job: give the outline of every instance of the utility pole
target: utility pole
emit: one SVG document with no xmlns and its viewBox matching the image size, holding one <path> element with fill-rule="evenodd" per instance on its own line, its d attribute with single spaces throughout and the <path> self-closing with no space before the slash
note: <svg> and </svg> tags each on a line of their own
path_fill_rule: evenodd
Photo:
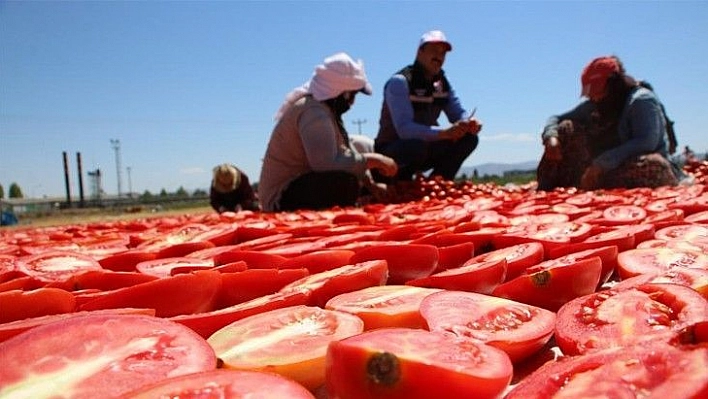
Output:
<svg viewBox="0 0 708 399">
<path fill-rule="evenodd" d="M 131 172 L 131 168 L 129 165 L 127 168 L 126 166 L 128 181 L 128 191 L 129 189 L 128 195 L 131 199 L 132 197 L 132 185 Z"/>
<path fill-rule="evenodd" d="M 354 124 L 358 125 L 358 134 L 361 135 L 361 125 L 362 125 L 368 121 L 365 119 L 358 119 L 353 121 Z"/>
<path fill-rule="evenodd" d="M 117 182 L 118 198 L 122 197 L 121 180 L 122 180 L 121 175 L 120 147 L 120 141 L 117 139 L 110 139 L 111 145 L 115 153 L 115 157 L 117 176 Z"/>
</svg>

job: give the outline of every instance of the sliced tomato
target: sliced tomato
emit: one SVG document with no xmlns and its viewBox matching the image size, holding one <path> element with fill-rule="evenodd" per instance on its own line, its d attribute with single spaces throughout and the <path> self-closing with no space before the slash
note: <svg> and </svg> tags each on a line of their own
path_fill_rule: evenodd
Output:
<svg viewBox="0 0 708 399">
<path fill-rule="evenodd" d="M 491 251 L 474 257 L 467 262 L 469 264 L 504 259 L 506 260 L 506 267 L 505 280 L 510 280 L 523 273 L 525 269 L 539 263 L 544 260 L 544 250 L 543 245 L 537 242 L 527 242 L 506 247 Z"/>
<path fill-rule="evenodd" d="M 492 293 L 492 295 L 513 300 L 553 311 L 557 311 L 562 305 L 572 299 L 589 294 L 594 292 L 598 284 L 602 270 L 602 260 L 596 256 L 590 258 L 578 260 L 553 260 L 545 261 L 529 269 L 523 274 L 496 287 Z"/>
<path fill-rule="evenodd" d="M 555 339 L 562 352 L 568 355 L 575 355 L 608 348 L 626 346 L 649 340 L 662 340 L 667 343 L 672 339 L 684 328 L 695 322 L 708 321 L 708 301 L 691 288 L 674 284 L 647 284 L 623 290 L 613 289 L 602 291 L 570 301 L 559 310 L 555 333 Z"/>
<path fill-rule="evenodd" d="M 111 291 L 79 306 L 79 310 L 92 310 L 129 307 L 138 308 L 154 308 L 158 317 L 168 317 L 183 314 L 205 312 L 213 309 L 221 284 L 221 273 L 213 271 L 198 271 L 190 274 L 182 274 L 175 276 L 162 278 L 152 281 Z"/>
<path fill-rule="evenodd" d="M 214 369 L 217 361 L 213 350 L 202 338 L 187 328 L 163 319 L 140 315 L 118 315 L 114 314 L 74 317 L 37 327 L 0 343 L 3 365 L 0 369 L 0 397 L 49 398 L 59 394 L 76 398 L 115 397 L 166 378 Z"/>
<path fill-rule="evenodd" d="M 256 251 L 237 249 L 215 254 L 213 260 L 216 265 L 221 265 L 226 263 L 230 263 L 238 261 L 245 261 L 250 269 L 268 269 L 272 268 L 276 269 L 288 259 L 284 256 Z"/>
<path fill-rule="evenodd" d="M 488 399 L 499 397 L 511 380 L 513 368 L 508 356 L 502 351 L 474 340 L 451 337 L 418 329 L 384 328 L 370 331 L 331 343 L 327 351 L 326 370 L 326 384 L 329 397 L 342 399 L 357 398 L 421 399 L 436 398 L 465 398 Z"/>
<path fill-rule="evenodd" d="M 388 281 L 391 284 L 402 284 L 409 280 L 424 277 L 429 275 L 436 269 L 439 258 L 438 248 L 432 245 L 420 244 L 401 244 L 397 245 L 388 245 L 372 246 L 360 250 L 355 253 L 349 261 L 355 263 L 376 260 L 383 260 L 387 261 L 389 274 Z"/>
<path fill-rule="evenodd" d="M 172 276 L 173 275 L 172 270 L 176 268 L 193 267 L 208 269 L 214 267 L 214 262 L 210 260 L 204 260 L 186 257 L 171 257 L 169 258 L 159 258 L 138 263 L 135 268 L 138 272 L 160 278 Z"/>
<path fill-rule="evenodd" d="M 441 272 L 445 270 L 452 269 L 462 266 L 467 261 L 474 256 L 474 245 L 471 241 L 459 244 L 441 247 L 438 248 L 438 263 L 434 272 Z"/>
<path fill-rule="evenodd" d="M 140 250 L 132 249 L 127 251 L 105 257 L 99 260 L 99 264 L 105 269 L 116 271 L 126 271 L 131 272 L 136 270 L 135 267 L 138 263 L 156 259 L 157 253 Z"/>
<path fill-rule="evenodd" d="M 76 301 L 74 297 L 70 292 L 57 288 L 40 288 L 30 291 L 25 291 L 15 290 L 0 292 L 0 323 L 6 323 L 27 318 L 43 316 L 61 313 L 66 313 L 73 312 L 76 307 Z"/>
<path fill-rule="evenodd" d="M 553 334 L 556 317 L 553 312 L 533 306 L 501 298 L 475 293 L 456 291 L 442 291 L 425 297 L 420 306 L 420 311 L 430 331 L 448 333 L 461 337 L 466 337 L 479 340 L 506 352 L 512 361 L 516 363 L 527 358 L 538 351 L 547 344 Z"/>
<path fill-rule="evenodd" d="M 73 317 L 92 315 L 109 314 L 113 315 L 128 314 L 137 314 L 153 316 L 155 313 L 153 309 L 125 308 L 120 309 L 109 309 L 93 311 L 88 311 L 70 312 L 27 318 L 11 322 L 0 324 L 0 342 L 4 341 L 8 339 L 35 327 L 55 322 Z"/>
<path fill-rule="evenodd" d="M 646 210 L 644 208 L 634 205 L 611 205 L 603 210 L 604 223 L 612 225 L 619 225 L 636 224 L 641 222 L 646 218 L 647 214 Z"/>
<path fill-rule="evenodd" d="M 151 281 L 156 280 L 157 276 L 136 272 L 116 272 L 107 270 L 97 271 L 93 270 L 76 275 L 74 279 L 74 290 L 95 289 L 106 291 L 113 290 Z"/>
<path fill-rule="evenodd" d="M 444 271 L 426 277 L 410 280 L 405 285 L 472 292 L 487 294 L 491 293 L 496 287 L 504 281 L 507 268 L 507 262 L 503 257 L 502 259 L 475 262 L 467 261 L 464 266 Z"/>
<path fill-rule="evenodd" d="M 275 269 L 250 269 L 235 273 L 222 273 L 221 278 L 222 282 L 218 298 L 216 304 L 217 309 L 228 307 L 266 295 L 272 294 L 278 291 L 288 284 L 306 277 L 310 274 L 307 269 L 302 268 L 298 269 L 287 269 L 283 270 Z"/>
<path fill-rule="evenodd" d="M 278 265 L 278 269 L 299 269 L 304 268 L 313 274 L 333 269 L 344 265 L 351 264 L 350 259 L 354 255 L 354 251 L 346 250 L 330 250 L 326 249 L 324 250 L 316 251 L 290 258 Z"/>
<path fill-rule="evenodd" d="M 702 398 L 708 396 L 708 374 L 704 373 L 708 359 L 708 347 L 683 347 L 679 348 L 665 344 L 657 343 L 649 346 L 640 345 L 597 352 L 548 362 L 523 380 L 506 395 L 504 399 L 591 398 L 612 398 L 619 397 L 638 398 L 642 397 L 667 398 Z"/>
<path fill-rule="evenodd" d="M 49 251 L 34 255 L 20 258 L 16 268 L 21 272 L 38 280 L 47 283 L 59 283 L 67 281 L 77 274 L 93 270 L 103 270 L 102 266 L 93 258 L 89 256 L 74 252 L 62 251 Z"/>
<path fill-rule="evenodd" d="M 650 273 L 661 273 L 675 266 L 694 268 L 708 269 L 708 255 L 701 252 L 687 249 L 675 248 L 644 248 L 625 251 L 618 254 L 617 262 L 618 260 L 617 270 L 621 279 L 625 279 L 631 277 L 641 274 Z"/>
<path fill-rule="evenodd" d="M 293 306 L 304 305 L 308 304 L 309 296 L 302 292 L 293 291 L 288 293 L 277 293 L 266 295 L 228 307 L 206 312 L 187 314 L 170 317 L 170 320 L 185 325 L 206 339 L 218 330 L 229 324 L 247 317 L 268 311 Z"/>
<path fill-rule="evenodd" d="M 211 370 L 167 379 L 121 396 L 121 399 L 188 398 L 200 398 L 209 393 L 218 393 L 220 399 L 239 399 L 247 397 L 256 397 L 266 399 L 277 399 L 281 398 L 298 399 L 315 399 L 312 393 L 300 384 L 292 380 L 273 373 L 239 370 Z"/>
<path fill-rule="evenodd" d="M 191 253 L 201 250 L 203 250 L 216 247 L 215 245 L 209 241 L 191 241 L 189 242 L 177 243 L 169 245 L 166 245 L 158 250 L 156 254 L 156 259 L 165 258 L 184 257 Z"/>
<path fill-rule="evenodd" d="M 225 367 L 230 368 L 274 372 L 297 381 L 309 389 L 313 390 L 325 383 L 325 356 L 330 342 L 343 339 L 363 332 L 364 322 L 357 317 L 347 313 L 305 306 L 297 306 L 274 310 L 249 317 L 235 322 L 215 332 L 207 340 Z"/>
<path fill-rule="evenodd" d="M 397 285 L 386 285 L 370 287 L 338 295 L 327 301 L 325 308 L 353 314 L 361 318 L 364 322 L 364 330 L 388 327 L 421 328 L 425 325 L 420 313 L 420 302 L 427 296 L 440 290 L 436 289 Z"/>
<path fill-rule="evenodd" d="M 692 224 L 680 224 L 678 225 L 669 226 L 656 231 L 654 238 L 666 240 L 675 240 L 679 239 L 681 240 L 690 241 L 695 238 L 708 238 L 708 226 Z"/>
<path fill-rule="evenodd" d="M 309 297 L 309 304 L 315 306 L 325 307 L 326 303 L 335 296 L 343 293 L 357 290 L 373 286 L 377 286 L 386 284 L 388 276 L 388 269 L 387 262 L 383 260 L 373 260 L 344 266 L 324 272 L 313 274 L 291 283 L 282 288 L 279 292 L 288 293 L 293 291 L 306 293 Z"/>
<path fill-rule="evenodd" d="M 708 299 L 708 270 L 676 266 L 668 269 L 661 273 L 642 274 L 623 280 L 612 286 L 613 289 L 619 290 L 634 287 L 645 284 L 652 283 L 662 283 L 677 284 L 689 287 L 696 291 L 704 297 Z"/>
</svg>

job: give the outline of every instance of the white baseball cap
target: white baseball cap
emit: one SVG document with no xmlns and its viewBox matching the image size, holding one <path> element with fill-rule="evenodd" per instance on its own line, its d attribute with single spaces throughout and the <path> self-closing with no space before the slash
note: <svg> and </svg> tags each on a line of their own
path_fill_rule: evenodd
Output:
<svg viewBox="0 0 708 399">
<path fill-rule="evenodd" d="M 443 43 L 447 45 L 447 51 L 452 51 L 452 46 L 447 40 L 445 35 L 442 31 L 438 30 L 432 30 L 423 34 L 420 40 L 419 47 L 420 47 L 427 43 Z"/>
</svg>

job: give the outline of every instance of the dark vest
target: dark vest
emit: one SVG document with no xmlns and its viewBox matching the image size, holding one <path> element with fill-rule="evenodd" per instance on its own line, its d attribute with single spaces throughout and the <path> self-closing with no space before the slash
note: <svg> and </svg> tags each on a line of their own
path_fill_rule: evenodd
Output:
<svg viewBox="0 0 708 399">
<path fill-rule="evenodd" d="M 409 97 L 414 109 L 414 120 L 418 123 L 430 126 L 437 125 L 437 119 L 441 112 L 448 103 L 450 94 L 450 85 L 443 71 L 432 81 L 426 80 L 423 69 L 416 64 L 408 66 L 396 73 L 405 76 L 408 83 L 409 91 Z"/>
</svg>

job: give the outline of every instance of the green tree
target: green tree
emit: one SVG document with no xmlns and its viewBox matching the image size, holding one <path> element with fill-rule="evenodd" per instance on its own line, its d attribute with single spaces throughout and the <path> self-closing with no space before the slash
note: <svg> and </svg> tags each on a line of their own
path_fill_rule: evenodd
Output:
<svg viewBox="0 0 708 399">
<path fill-rule="evenodd" d="M 197 189 L 193 192 L 192 196 L 195 197 L 204 197 L 208 195 L 208 193 L 203 189 Z"/>
<path fill-rule="evenodd" d="M 163 188 L 162 188 L 159 194 L 159 197 L 164 198 L 168 197 L 168 195 L 167 191 Z"/>
<path fill-rule="evenodd" d="M 150 192 L 151 191 L 145 190 L 143 194 L 140 197 L 141 200 L 149 200 L 153 199 L 154 195 Z"/>
<path fill-rule="evenodd" d="M 183 188 L 185 187 L 180 186 L 175 193 L 175 196 L 179 198 L 185 198 L 189 197 L 189 193 Z"/>
<path fill-rule="evenodd" d="M 0 186 L 0 199 L 3 199 L 4 197 L 4 189 L 1 183 Z"/>
<path fill-rule="evenodd" d="M 24 196 L 20 187 L 17 183 L 14 182 L 10 185 L 9 190 L 9 198 L 24 198 Z"/>
</svg>

